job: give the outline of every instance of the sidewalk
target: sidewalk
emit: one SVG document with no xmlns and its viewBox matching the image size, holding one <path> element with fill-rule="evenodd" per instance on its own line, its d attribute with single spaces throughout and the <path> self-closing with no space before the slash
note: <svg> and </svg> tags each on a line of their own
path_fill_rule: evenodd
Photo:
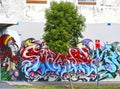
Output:
<svg viewBox="0 0 120 89">
<path fill-rule="evenodd" d="M 7 81 L 5 82 L 12 86 L 17 85 L 22 85 L 31 86 L 33 85 L 28 82 L 24 81 Z"/>
<path fill-rule="evenodd" d="M 0 89 L 15 89 L 15 88 L 6 82 L 0 81 Z"/>
<path fill-rule="evenodd" d="M 39 82 L 33 82 L 19 81 L 7 81 L 3 82 L 0 82 L 0 89 L 15 89 L 14 85 L 18 85 L 23 86 L 23 85 L 28 86 L 33 86 L 31 87 L 36 86 L 47 86 L 45 85 L 50 86 L 70 86 L 70 82 L 69 81 L 57 82 L 53 81 L 55 82 L 41 82 L 43 81 Z M 120 86 L 120 81 L 100 81 L 99 84 L 101 86 Z M 72 82 L 74 86 L 78 86 L 91 85 L 97 86 L 97 82 Z"/>
</svg>

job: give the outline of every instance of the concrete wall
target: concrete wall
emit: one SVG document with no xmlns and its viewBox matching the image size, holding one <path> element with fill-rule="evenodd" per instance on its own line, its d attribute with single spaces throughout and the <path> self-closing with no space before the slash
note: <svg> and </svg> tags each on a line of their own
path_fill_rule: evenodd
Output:
<svg viewBox="0 0 120 89">
<path fill-rule="evenodd" d="M 27 38 L 31 38 L 32 37 L 39 40 L 42 39 L 42 36 L 44 32 L 44 23 L 40 22 L 41 23 L 35 22 L 21 22 L 17 25 L 14 25 L 8 28 L 9 29 L 14 30 L 20 34 L 22 40 L 26 40 Z"/>
<path fill-rule="evenodd" d="M 119 35 L 120 31 L 120 24 L 116 23 L 111 23 L 111 25 L 108 25 L 108 23 L 103 23 L 99 24 L 87 24 L 87 27 L 85 31 L 83 32 L 84 38 L 89 38 L 93 40 L 98 39 L 102 40 L 101 41 L 110 43 L 116 41 L 120 41 Z"/>
<path fill-rule="evenodd" d="M 20 21 L 25 22 L 45 22 L 45 9 L 50 7 L 50 2 L 53 0 L 47 0 L 47 3 L 45 4 L 32 4 L 26 3 L 26 0 L 2 0 L 2 3 L 0 3 L 0 23 L 7 22 L 7 23 L 9 22 L 13 23 L 11 22 L 22 22 Z M 78 4 L 78 0 L 55 0 L 59 2 L 60 1 L 70 1 L 74 3 L 78 6 L 78 10 L 80 14 L 84 15 L 86 18 L 86 23 L 104 23 L 108 22 L 113 23 L 120 23 L 120 0 L 96 0 L 96 5 L 80 5 Z"/>
<path fill-rule="evenodd" d="M 118 23 L 111 23 L 109 26 L 109 23 L 98 23 L 96 24 L 86 24 L 86 29 L 83 33 L 84 39 L 87 38 L 94 40 L 96 39 L 100 39 L 101 41 L 108 42 L 120 41 L 119 35 L 120 31 L 120 24 Z M 23 41 L 24 40 L 27 38 L 32 37 L 39 40 L 42 39 L 42 36 L 44 32 L 44 23 L 38 23 L 32 22 L 30 23 L 22 22 L 17 25 L 14 25 L 8 28 L 9 29 L 11 29 L 17 31 L 20 35 L 21 33 L 21 37 Z"/>
<path fill-rule="evenodd" d="M 86 23 L 87 27 L 84 33 L 83 31 L 84 37 L 84 38 L 79 40 L 82 42 L 79 44 L 77 48 L 72 48 L 68 51 L 66 56 L 67 58 L 64 57 L 64 55 L 58 53 L 54 53 L 51 49 L 49 49 L 41 43 L 41 39 L 44 32 L 43 27 L 44 29 L 44 23 L 19 23 L 19 25 L 12 26 L 7 29 L 3 31 L 0 37 L 0 49 L 1 55 L 0 53 L 1 63 L 1 78 L 2 80 L 23 81 L 68 81 L 69 79 L 67 70 L 71 73 L 72 79 L 74 81 L 85 81 L 83 82 L 92 81 L 97 81 L 97 77 L 96 76 L 98 72 L 99 76 L 99 80 L 102 81 L 119 81 L 120 76 L 120 52 L 119 33 L 119 24 L 113 24 L 109 25 L 104 23 L 105 24 L 87 24 Z M 94 43 L 97 38 L 101 41 L 99 50 L 95 48 L 95 43 Z M 20 39 L 20 36 L 23 40 L 19 41 L 15 39 Z M 21 45 L 17 47 L 17 43 L 21 43 Z M 68 63 L 67 64 L 65 59 L 67 59 Z M 17 30 L 18 34 L 15 32 Z M 98 63 L 100 65 L 97 67 Z M 35 38 L 36 39 L 31 39 L 31 38 Z M 98 71 L 97 73 L 97 69 L 98 67 Z M 113 43 L 116 42 L 117 40 L 117 43 Z"/>
<path fill-rule="evenodd" d="M 58 54 L 54 54 L 54 52 L 50 50 L 42 49 L 44 51 L 40 51 L 40 45 L 43 45 L 37 40 L 41 40 L 44 32 L 44 27 L 45 19 L 44 17 L 45 13 L 45 9 L 49 7 L 49 4 L 51 0 L 49 0 L 47 4 L 27 4 L 25 0 L 1 0 L 3 1 L 0 7 L 0 23 L 14 23 L 18 22 L 18 25 L 14 25 L 8 28 L 8 30 L 4 30 L 7 32 L 2 32 L 0 33 L 5 33 L 0 36 L 0 49 L 1 55 L 0 53 L 1 60 L 2 80 L 10 80 L 39 81 L 43 80 L 44 81 L 58 80 L 60 81 L 64 80 L 68 80 L 66 65 L 64 63 L 64 56 L 62 59 Z M 72 57 L 71 56 L 77 57 L 77 59 L 79 59 L 84 63 L 78 62 L 78 66 L 72 62 L 69 63 L 69 72 L 73 72 L 74 69 L 74 73 L 77 74 L 76 70 L 79 71 L 80 77 L 78 77 L 74 80 L 83 81 L 96 81 L 96 73 L 97 75 L 96 69 L 97 67 L 95 63 L 97 59 L 101 58 L 101 54 L 103 58 L 99 60 L 100 65 L 99 70 L 99 80 L 105 80 L 105 81 L 111 78 L 110 82 L 111 81 L 120 81 L 119 79 L 120 69 L 120 63 L 119 58 L 120 60 L 120 55 L 119 50 L 120 52 L 119 42 L 117 45 L 113 46 L 112 42 L 120 41 L 119 35 L 120 29 L 119 31 L 120 26 L 119 21 L 120 23 L 120 16 L 119 18 L 120 12 L 120 1 L 118 0 L 96 0 L 97 4 L 95 5 L 80 5 L 77 4 L 77 0 L 71 0 L 71 2 L 73 2 L 77 5 L 78 5 L 78 11 L 86 17 L 86 29 L 83 33 L 84 38 L 79 40 L 83 40 L 83 44 L 77 49 L 70 49 L 69 56 L 74 59 L 71 60 L 77 60 Z M 92 49 L 88 43 L 86 43 L 86 38 L 93 40 L 92 45 L 95 45 L 94 42 L 98 38 L 101 42 L 102 47 L 99 51 Z M 77 50 L 77 54 L 80 54 L 76 56 L 74 52 L 72 55 L 72 52 L 76 50 Z M 51 63 L 49 59 L 53 60 L 57 60 L 59 62 L 53 62 Z M 16 47 L 18 42 L 23 44 L 18 46 L 20 47 Z M 79 57 L 83 56 L 84 61 Z M 35 38 L 35 42 L 33 39 L 27 39 L 30 38 Z M 73 81 L 76 76 L 73 75 Z M 58 60 L 53 58 L 58 57 Z M 17 42 L 13 40 L 15 40 L 18 38 Z M 47 55 L 49 55 L 54 55 L 51 57 Z M 111 43 L 108 46 L 107 43 Z M 68 56 L 68 62 L 70 59 Z M 103 71 L 101 75 L 101 70 Z M 87 40 L 87 41 L 92 42 L 88 40 Z M 90 47 L 90 49 L 87 48 Z M 92 52 L 92 54 L 89 53 Z M 81 50 L 80 52 L 78 51 Z"/>
</svg>

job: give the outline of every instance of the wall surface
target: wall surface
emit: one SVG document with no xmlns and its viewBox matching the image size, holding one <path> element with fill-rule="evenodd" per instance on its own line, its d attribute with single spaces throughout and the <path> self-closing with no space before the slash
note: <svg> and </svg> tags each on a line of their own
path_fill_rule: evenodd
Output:
<svg viewBox="0 0 120 89">
<path fill-rule="evenodd" d="M 12 23 L 14 24 L 18 22 L 18 24 L 12 26 L 6 29 L 0 31 L 0 57 L 1 73 L 0 80 L 8 80 L 17 81 L 15 80 L 24 81 L 69 81 L 68 71 L 71 75 L 73 81 L 97 81 L 97 73 L 100 81 L 120 81 L 119 77 L 120 73 L 120 40 L 119 36 L 120 20 L 120 0 L 96 0 L 97 5 L 78 5 L 77 0 L 70 0 L 78 6 L 78 11 L 86 17 L 86 29 L 83 33 L 84 38 L 80 39 L 80 42 L 76 48 L 71 48 L 65 56 L 54 52 L 45 45 L 42 39 L 42 36 L 44 32 L 45 17 L 45 9 L 49 7 L 51 0 L 48 1 L 47 4 L 30 4 L 26 3 L 26 0 L 2 0 L 2 3 L 0 3 L 0 23 Z M 96 43 L 99 47 L 97 50 L 95 47 L 95 40 L 100 40 L 100 44 Z"/>
<path fill-rule="evenodd" d="M 1 3 L 0 4 L 0 23 L 7 22 L 7 23 L 9 22 L 13 23 L 11 22 L 19 22 L 23 21 L 28 22 L 45 22 L 45 12 L 46 8 L 49 8 L 50 4 L 50 2 L 53 0 L 47 0 L 47 2 L 46 4 L 42 3 L 37 4 L 31 3 L 26 3 L 26 0 L 0 0 L 3 2 Z M 120 0 L 95 0 L 96 4 L 94 5 L 84 5 L 78 4 L 78 0 L 55 0 L 59 2 L 60 1 L 69 1 L 75 3 L 76 6 L 78 6 L 78 12 L 86 17 L 86 23 L 120 23 Z"/>
<path fill-rule="evenodd" d="M 86 29 L 83 33 L 84 34 L 84 38 L 79 40 L 81 41 L 80 42 L 76 48 L 71 48 L 66 55 L 64 56 L 64 55 L 56 53 L 49 49 L 47 47 L 41 39 L 44 32 L 44 23 L 36 23 L 32 22 L 34 23 L 19 23 L 18 25 L 14 25 L 3 31 L 0 38 L 1 64 L 1 74 L 2 72 L 1 79 L 4 80 L 9 80 L 16 81 L 14 80 L 25 81 L 67 81 L 69 80 L 68 71 L 71 75 L 73 81 L 97 81 L 97 74 L 99 75 L 99 80 L 102 81 L 120 81 L 119 79 L 120 69 L 120 45 L 119 40 L 120 42 L 119 35 L 119 24 L 113 24 L 109 25 L 104 23 L 105 24 L 86 24 L 87 28 Z M 95 43 L 95 40 L 100 40 L 100 45 L 99 43 Z M 99 44 L 98 49 L 94 47 Z M 66 62 L 65 57 L 66 56 L 67 57 L 67 61 Z M 97 68 L 98 68 L 98 72 L 97 73 Z"/>
<path fill-rule="evenodd" d="M 101 41 L 110 43 L 116 41 L 120 41 L 119 35 L 120 31 L 120 24 L 118 23 L 111 23 L 109 26 L 108 23 L 99 23 L 101 24 L 97 23 L 99 24 L 89 24 L 85 25 L 87 26 L 85 31 L 83 32 L 84 38 L 89 38 L 93 40 L 98 39 L 102 40 Z"/>
<path fill-rule="evenodd" d="M 32 37 L 39 40 L 42 39 L 42 36 L 44 32 L 44 23 L 40 22 L 39 23 L 37 22 L 20 22 L 18 25 L 14 25 L 8 28 L 9 29 L 13 30 L 19 33 L 21 37 L 21 40 L 26 40 L 24 39 Z"/>
<path fill-rule="evenodd" d="M 87 38 L 94 40 L 96 39 L 100 39 L 101 41 L 108 42 L 120 41 L 119 34 L 120 32 L 119 28 L 120 30 L 120 24 L 118 23 L 110 23 L 110 25 L 107 23 L 102 23 L 92 24 L 88 23 L 87 25 L 86 23 L 86 29 L 83 33 L 84 39 Z M 24 40 L 27 38 L 32 37 L 36 39 L 40 39 L 38 40 L 42 39 L 42 36 L 44 32 L 44 24 L 46 23 L 39 22 L 41 23 L 31 22 L 27 22 L 29 23 L 23 22 L 19 23 L 18 25 L 14 25 L 8 28 L 9 29 L 11 29 L 17 31 L 20 35 L 21 33 L 21 37 L 23 41 Z M 82 40 L 81 38 L 80 40 Z"/>
</svg>

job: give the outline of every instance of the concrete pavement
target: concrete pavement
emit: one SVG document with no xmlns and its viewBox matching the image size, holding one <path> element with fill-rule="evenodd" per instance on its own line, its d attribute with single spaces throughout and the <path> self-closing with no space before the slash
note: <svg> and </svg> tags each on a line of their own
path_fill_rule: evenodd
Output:
<svg viewBox="0 0 120 89">
<path fill-rule="evenodd" d="M 37 82 L 33 82 L 19 81 L 7 81 L 3 82 L 0 82 L 0 89 L 15 89 L 14 85 L 19 85 L 23 86 L 21 85 L 29 86 L 33 86 L 31 87 L 36 86 L 47 86 L 45 85 L 52 86 L 70 86 L 70 82 L 66 81 L 60 82 L 43 82 L 41 81 Z M 100 81 L 99 84 L 99 86 L 120 86 L 120 81 Z M 92 85 L 97 86 L 97 82 L 73 82 L 73 86 L 77 86 Z"/>
<path fill-rule="evenodd" d="M 15 89 L 15 88 L 6 82 L 2 81 L 0 81 L 0 89 Z"/>
<path fill-rule="evenodd" d="M 6 81 L 6 83 L 12 86 L 16 85 L 20 85 L 33 86 L 43 86 L 50 85 L 57 86 L 55 85 L 60 86 L 69 86 L 70 84 L 71 83 L 67 81 L 59 82 L 41 82 L 43 81 L 36 82 L 32 82 L 18 81 Z M 120 86 L 120 81 L 100 81 L 99 84 L 102 85 L 109 85 L 107 86 L 111 85 Z M 97 82 L 72 82 L 73 84 L 77 86 L 86 85 L 97 85 Z"/>
</svg>

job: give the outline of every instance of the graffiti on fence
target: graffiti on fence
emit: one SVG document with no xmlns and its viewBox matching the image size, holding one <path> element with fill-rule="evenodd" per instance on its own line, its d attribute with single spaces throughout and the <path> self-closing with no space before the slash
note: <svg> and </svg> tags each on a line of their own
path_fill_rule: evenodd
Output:
<svg viewBox="0 0 120 89">
<path fill-rule="evenodd" d="M 57 53 L 48 48 L 45 44 L 45 42 L 41 42 L 38 40 L 33 39 L 35 38 L 29 38 L 22 42 L 21 47 L 18 47 L 15 40 L 11 35 L 7 34 L 4 34 L 0 36 L 0 61 L 2 76 L 2 80 L 17 80 L 36 81 L 59 81 L 70 80 L 69 76 L 68 75 L 70 74 L 73 81 L 96 81 L 97 77 L 97 67 L 98 69 L 98 73 L 99 81 L 104 80 L 108 78 L 113 78 L 113 79 L 120 74 L 120 44 L 119 42 L 115 42 L 111 43 L 110 44 L 106 43 L 101 44 L 99 49 L 95 49 L 94 44 L 94 42 L 90 39 L 85 39 L 80 42 L 76 48 L 70 48 L 68 52 L 64 55 L 59 53 Z"/>
</svg>

